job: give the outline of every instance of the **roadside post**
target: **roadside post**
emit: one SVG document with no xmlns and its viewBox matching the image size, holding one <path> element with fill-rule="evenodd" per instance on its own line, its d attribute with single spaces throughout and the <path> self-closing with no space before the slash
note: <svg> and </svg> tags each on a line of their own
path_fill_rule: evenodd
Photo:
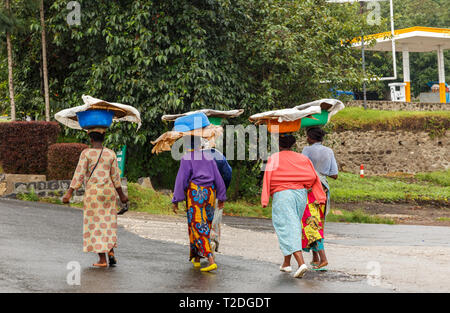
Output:
<svg viewBox="0 0 450 313">
<path fill-rule="evenodd" d="M 126 159 L 126 153 L 127 147 L 128 146 L 124 145 L 121 150 L 116 153 L 117 156 L 118 166 L 120 170 L 120 178 L 123 178 L 124 176 L 125 165 Z"/>
</svg>

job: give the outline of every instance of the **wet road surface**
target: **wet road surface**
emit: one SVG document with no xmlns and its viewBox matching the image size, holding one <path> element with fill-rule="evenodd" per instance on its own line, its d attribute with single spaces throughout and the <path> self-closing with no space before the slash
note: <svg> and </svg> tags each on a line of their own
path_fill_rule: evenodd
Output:
<svg viewBox="0 0 450 313">
<path fill-rule="evenodd" d="M 326 233 L 339 237 L 339 241 L 331 239 L 325 239 L 330 243 L 338 243 L 342 245 L 355 246 L 446 246 L 450 246 L 450 227 L 442 226 L 399 225 L 377 224 L 336 223 L 326 223 Z M 257 218 L 246 218 L 230 216 L 224 216 L 223 223 L 233 227 L 253 230 L 265 232 L 274 232 L 271 219 Z"/>
<path fill-rule="evenodd" d="M 279 272 L 277 266 L 272 263 L 257 261 L 222 255 L 218 255 L 219 270 L 214 273 L 201 273 L 188 262 L 188 251 L 186 246 L 160 241 L 145 239 L 119 228 L 117 256 L 118 260 L 118 267 L 102 269 L 90 266 L 97 259 L 93 253 L 82 253 L 82 211 L 67 207 L 10 200 L 0 200 L 0 292 L 389 292 L 390 290 L 369 286 L 364 276 L 354 276 L 339 272 L 308 272 L 303 279 L 294 279 L 288 274 Z M 65 277 L 72 271 L 66 268 L 70 261 L 80 262 L 81 268 L 81 283 L 78 287 L 68 285 Z M 234 220 L 235 224 L 247 224 L 252 222 L 263 231 L 269 221 Z M 232 223 L 231 219 L 227 219 L 225 223 Z"/>
</svg>

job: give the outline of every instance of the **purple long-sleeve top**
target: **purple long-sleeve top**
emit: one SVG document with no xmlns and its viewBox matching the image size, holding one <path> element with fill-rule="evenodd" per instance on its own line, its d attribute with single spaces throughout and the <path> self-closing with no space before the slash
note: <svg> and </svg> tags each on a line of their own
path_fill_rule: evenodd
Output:
<svg viewBox="0 0 450 313">
<path fill-rule="evenodd" d="M 226 188 L 215 161 L 213 157 L 208 152 L 198 151 L 192 151 L 183 156 L 180 162 L 180 167 L 176 178 L 172 203 L 177 203 L 185 200 L 185 193 L 191 181 L 198 186 L 206 187 L 215 186 L 217 198 L 220 201 L 226 201 Z"/>
</svg>

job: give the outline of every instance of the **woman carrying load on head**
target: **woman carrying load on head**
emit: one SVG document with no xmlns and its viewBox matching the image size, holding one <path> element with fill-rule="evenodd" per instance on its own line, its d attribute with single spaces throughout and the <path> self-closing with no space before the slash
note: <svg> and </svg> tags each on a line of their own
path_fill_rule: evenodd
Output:
<svg viewBox="0 0 450 313">
<path fill-rule="evenodd" d="M 311 263 L 313 269 L 322 270 L 328 265 L 328 261 L 326 257 L 324 246 L 324 231 L 325 219 L 330 207 L 330 191 L 327 176 L 337 180 L 338 174 L 338 166 L 332 149 L 322 145 L 323 137 L 327 134 L 319 127 L 312 127 L 307 130 L 307 141 L 310 145 L 303 148 L 302 154 L 310 159 L 318 175 L 324 190 L 327 196 L 326 204 L 318 206 L 315 202 L 315 196 L 311 193 L 308 194 L 308 201 L 302 221 L 303 227 L 303 250 L 308 252 L 312 249 L 313 255 L 313 259 Z"/>
<path fill-rule="evenodd" d="M 219 209 L 223 209 L 226 198 L 226 188 L 215 161 L 210 152 L 202 151 L 200 137 L 192 136 L 184 136 L 185 142 L 190 148 L 186 154 L 182 157 L 175 184 L 173 198 L 172 200 L 174 212 L 178 211 L 178 203 L 186 200 L 186 206 L 189 238 L 190 242 L 190 255 L 189 259 L 194 265 L 194 267 L 200 268 L 200 258 L 207 258 L 209 262 L 208 266 L 200 269 L 205 272 L 217 269 L 212 250 L 210 237 L 211 229 L 211 224 L 214 218 L 215 202 L 217 196 Z"/>
<path fill-rule="evenodd" d="M 114 254 L 114 248 L 117 247 L 117 225 L 116 192 L 119 196 L 122 203 L 128 202 L 127 196 L 123 193 L 121 185 L 120 173 L 115 152 L 109 149 L 103 147 L 105 132 L 105 128 L 97 128 L 88 130 L 88 134 L 91 140 L 92 148 L 85 149 L 81 154 L 78 165 L 75 172 L 69 189 L 63 199 L 63 203 L 69 203 L 74 191 L 80 188 L 84 182 L 85 186 L 84 203 L 83 215 L 84 217 L 83 230 L 83 252 L 93 252 L 99 254 L 99 262 L 92 265 L 98 267 L 108 267 L 106 253 L 108 254 L 109 264 L 111 266 L 116 264 L 116 260 Z"/>
<path fill-rule="evenodd" d="M 227 191 L 229 187 L 232 179 L 232 169 L 225 156 L 218 150 L 214 148 L 211 148 L 209 141 L 202 138 L 202 147 L 203 151 L 211 153 L 212 156 L 215 161 L 217 166 L 225 185 Z M 220 243 L 221 233 L 221 225 L 223 210 L 218 208 L 218 200 L 216 199 L 215 211 L 214 212 L 214 218 L 211 227 L 211 232 L 210 236 L 213 253 L 218 251 Z"/>
<path fill-rule="evenodd" d="M 307 202 L 307 190 L 311 189 L 318 203 L 326 203 L 326 197 L 319 179 L 310 160 L 302 154 L 290 150 L 296 141 L 294 136 L 288 133 L 280 133 L 279 138 L 280 152 L 276 153 L 269 157 L 264 174 L 261 201 L 263 208 L 268 205 L 270 196 L 273 196 L 272 209 L 272 220 L 279 242 L 280 248 L 284 256 L 284 262 L 280 267 L 280 271 L 289 272 L 293 271 L 290 264 L 291 255 L 294 255 L 299 267 L 293 276 L 300 279 L 307 270 L 302 254 L 302 228 L 301 221 Z"/>
</svg>

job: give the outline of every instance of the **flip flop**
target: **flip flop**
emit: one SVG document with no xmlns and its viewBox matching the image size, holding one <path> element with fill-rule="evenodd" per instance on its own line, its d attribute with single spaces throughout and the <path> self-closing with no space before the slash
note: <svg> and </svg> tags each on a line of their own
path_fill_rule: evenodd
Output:
<svg viewBox="0 0 450 313">
<path fill-rule="evenodd" d="M 192 257 L 191 262 L 194 266 L 194 268 L 199 268 L 201 267 L 201 263 L 200 262 L 196 262 L 194 257 L 193 259 Z"/>
<path fill-rule="evenodd" d="M 211 265 L 200 269 L 201 272 L 209 272 L 217 269 L 218 267 L 216 263 L 215 263 Z"/>
<path fill-rule="evenodd" d="M 328 263 L 327 262 L 327 264 L 320 266 L 315 266 L 311 269 L 313 270 L 318 271 L 327 271 L 326 265 L 327 267 Z"/>
<path fill-rule="evenodd" d="M 130 204 L 128 200 L 127 204 L 126 202 L 121 209 L 117 214 L 118 215 L 122 215 L 128 211 L 129 209 L 129 204 Z"/>
<path fill-rule="evenodd" d="M 94 267 L 98 267 L 103 268 L 108 266 L 108 264 L 107 263 L 99 264 L 101 263 L 97 263 L 93 264 Z"/>
<path fill-rule="evenodd" d="M 111 266 L 115 266 L 117 263 L 117 261 L 115 257 L 114 253 L 108 253 L 108 257 L 109 265 Z"/>
</svg>

